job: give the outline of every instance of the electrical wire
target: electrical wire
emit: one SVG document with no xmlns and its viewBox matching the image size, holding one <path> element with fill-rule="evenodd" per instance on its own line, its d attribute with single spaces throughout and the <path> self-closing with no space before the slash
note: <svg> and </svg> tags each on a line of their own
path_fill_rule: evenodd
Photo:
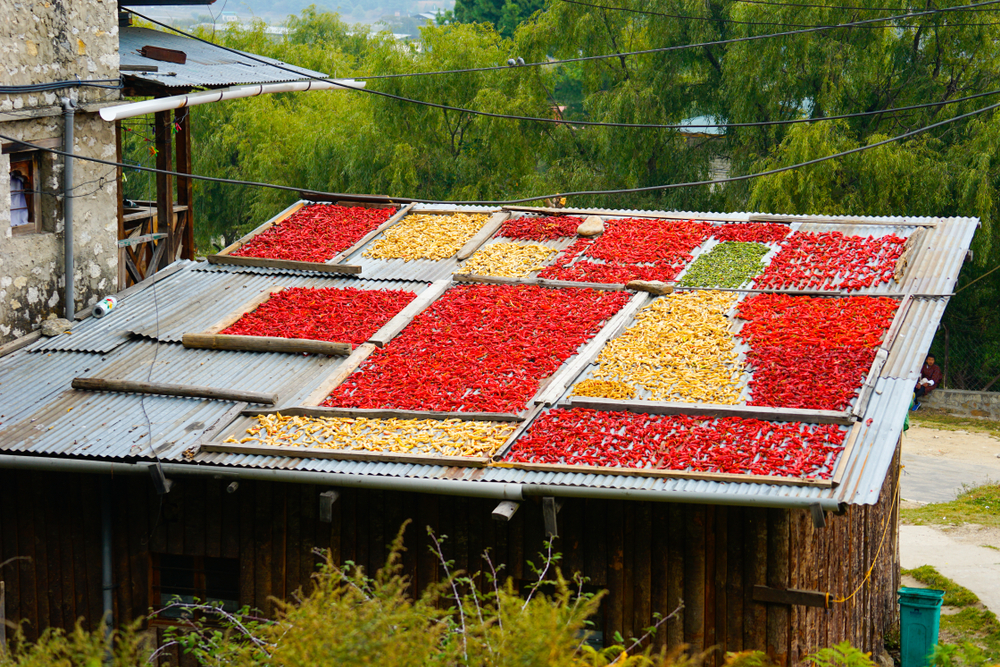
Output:
<svg viewBox="0 0 1000 667">
<path fill-rule="evenodd" d="M 36 92 L 47 92 L 65 88 L 78 87 L 90 87 L 106 89 L 119 89 L 123 88 L 123 83 L 120 78 L 118 79 L 70 80 L 33 84 L 11 85 L 6 85 L 0 86 L 0 94 L 19 94 Z M 116 85 L 105 85 L 109 83 L 116 83 Z"/>
<path fill-rule="evenodd" d="M 494 113 L 414 99 L 374 90 L 364 89 L 353 89 L 362 92 L 400 101 L 444 110 L 502 119 L 555 124 L 564 124 L 582 126 L 644 128 L 651 129 L 680 129 L 763 126 L 771 124 L 790 124 L 802 122 L 815 122 L 822 119 L 796 119 L 780 121 L 762 121 L 757 123 L 731 124 L 720 125 L 716 124 L 651 124 L 617 123 L 601 121 L 567 121 L 562 119 Z M 310 75 L 289 67 L 206 40 L 134 12 L 139 17 L 175 31 L 180 34 L 230 52 L 242 55 L 256 61 L 311 79 L 336 83 L 331 79 Z M 419 76 L 432 74 L 459 73 L 478 71 L 490 71 L 498 69 L 512 69 L 507 67 L 480 68 L 379 76 L 373 77 L 355 77 L 356 80 L 364 80 L 405 76 Z M 671 50 L 707 44 L 718 44 L 742 41 L 747 38 L 733 39 L 695 45 L 682 45 L 651 50 L 629 52 L 621 54 L 585 57 L 581 60 L 586 60 L 652 52 L 660 50 Z M 571 59 L 544 63 L 527 63 L 518 67 L 578 61 L 582 59 Z M 999 4 L 1000 0 L 990 0 L 973 6 Z M 814 32 L 815 29 L 778 34 L 795 34 L 805 32 Z M 826 119 L 856 116 L 845 115 Z M 859 112 L 873 114 L 883 112 Z"/>
<path fill-rule="evenodd" d="M 641 10 L 597 4 L 578 0 L 561 0 L 562 2 L 590 7 L 599 9 L 679 19 L 717 23 L 760 26 L 797 27 L 817 27 L 817 24 L 802 24 L 783 22 L 775 22 L 744 20 L 706 16 L 694 16 L 673 14 L 648 10 Z M 943 24 L 938 27 L 967 27 L 1000 25 L 998 22 L 984 22 L 982 23 L 951 23 Z M 884 29 L 888 27 L 903 27 L 901 26 L 869 25 L 858 26 L 858 28 L 875 29 Z M 910 28 L 916 26 L 904 26 Z"/>
<path fill-rule="evenodd" d="M 877 142 L 803 162 L 754 173 L 714 180 L 665 184 L 623 189 L 591 190 L 553 193 L 508 200 L 481 200 L 447 201 L 346 193 L 331 193 L 260 182 L 212 177 L 132 165 L 74 154 L 21 142 L 43 151 L 87 161 L 114 166 L 120 166 L 147 172 L 158 173 L 211 182 L 270 188 L 275 190 L 296 192 L 305 197 L 315 196 L 351 200 L 381 201 L 393 203 L 445 203 L 459 205 L 481 205 L 492 206 L 520 204 L 539 200 L 572 196 L 615 195 L 740 182 L 797 169 L 862 152 L 903 140 L 942 126 L 1000 108 L 998 103 L 947 119 Z M 0 139 L 11 140 L 13 139 L 0 133 Z"/>
<path fill-rule="evenodd" d="M 769 0 L 730 0 L 734 3 L 792 7 L 864 11 L 909 11 L 910 8 L 904 7 L 866 7 L 839 5 L 829 5 L 802 3 L 780 2 Z M 993 11 L 987 9 L 970 9 L 969 12 L 980 12 Z"/>
<path fill-rule="evenodd" d="M 642 55 L 724 45 L 852 27 L 890 21 L 972 9 L 1000 4 L 1000 0 L 987 0 L 977 3 L 892 16 L 868 19 L 845 23 L 750 36 L 624 52 L 528 63 L 512 68 L 506 65 L 368 76 L 352 78 L 362 81 L 382 79 L 493 71 L 610 59 L 636 55 Z M 196 36 L 141 14 L 130 9 L 131 13 L 143 19 L 182 35 L 264 64 L 297 74 L 302 77 L 337 84 L 333 79 L 309 75 L 297 70 Z M 367 89 L 351 89 L 362 92 L 415 103 L 456 109 Z"/>
</svg>

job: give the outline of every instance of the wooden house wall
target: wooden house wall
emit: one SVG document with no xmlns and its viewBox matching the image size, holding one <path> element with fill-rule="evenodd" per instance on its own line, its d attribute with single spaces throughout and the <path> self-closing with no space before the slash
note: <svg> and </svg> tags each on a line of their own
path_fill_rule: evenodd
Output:
<svg viewBox="0 0 1000 667">
<path fill-rule="evenodd" d="M 667 614 L 684 601 L 684 610 L 666 625 L 657 642 L 688 643 L 694 651 L 720 646 L 708 663 L 721 662 L 722 651 L 764 649 L 782 664 L 799 664 L 805 653 L 846 639 L 864 650 L 879 652 L 884 632 L 894 620 L 898 570 L 896 503 L 898 454 L 877 506 L 851 506 L 842 516 L 827 514 L 827 527 L 816 530 L 807 511 L 622 501 L 567 500 L 558 516 L 563 571 L 581 571 L 595 587 L 609 590 L 602 609 L 605 635 L 639 636 L 653 621 L 654 612 Z M 271 597 L 286 598 L 307 584 L 317 561 L 312 548 L 330 549 L 335 562 L 350 560 L 372 571 L 385 561 L 388 545 L 405 519 L 411 519 L 403 561 L 415 589 L 440 578 L 442 570 L 427 548 L 426 525 L 448 537 L 444 549 L 459 569 L 475 571 L 484 567 L 478 555 L 489 546 L 494 562 L 507 563 L 507 575 L 526 581 L 532 578 L 526 559 L 537 562 L 544 538 L 541 503 L 525 501 L 510 523 L 496 523 L 490 516 L 497 501 L 385 491 L 341 489 L 330 524 L 318 521 L 320 486 L 241 481 L 235 493 L 226 493 L 227 480 L 179 476 L 170 495 L 157 497 L 147 477 L 114 477 L 113 535 L 115 578 L 115 618 L 119 623 L 144 615 L 149 607 L 150 553 L 239 558 L 241 602 L 273 613 Z M 78 617 L 91 629 L 101 616 L 100 479 L 93 475 L 0 471 L 0 560 L 27 555 L 0 570 L 7 584 L 7 618 L 25 620 L 28 637 L 47 626 L 70 627 Z M 754 602 L 753 585 L 828 591 L 844 597 L 860 585 L 873 561 L 871 579 L 846 603 L 832 605 L 830 610 Z"/>
</svg>

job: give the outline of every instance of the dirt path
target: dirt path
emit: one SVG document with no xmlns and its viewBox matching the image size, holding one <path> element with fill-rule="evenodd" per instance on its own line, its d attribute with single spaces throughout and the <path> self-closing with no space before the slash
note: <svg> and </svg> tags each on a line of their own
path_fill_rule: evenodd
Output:
<svg viewBox="0 0 1000 667">
<path fill-rule="evenodd" d="M 996 613 L 1000 613 L 1000 529 L 967 524 L 959 527 L 947 528 L 935 526 L 900 525 L 900 558 L 902 568 L 911 569 L 926 565 L 932 565 L 939 573 L 974 592 L 985 606 Z"/>
<path fill-rule="evenodd" d="M 902 454 L 903 465 L 902 494 L 903 499 L 921 503 L 944 502 L 952 500 L 962 491 L 963 485 L 973 486 L 1000 481 L 1000 440 L 987 434 L 957 430 L 941 430 L 912 424 L 903 437 Z"/>
</svg>

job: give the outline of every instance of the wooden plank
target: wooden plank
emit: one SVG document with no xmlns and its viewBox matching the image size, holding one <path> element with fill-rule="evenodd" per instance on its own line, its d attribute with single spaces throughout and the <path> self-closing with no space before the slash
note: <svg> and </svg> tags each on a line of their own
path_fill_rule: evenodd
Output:
<svg viewBox="0 0 1000 667">
<path fill-rule="evenodd" d="M 854 422 L 848 412 L 739 405 L 702 404 L 633 400 L 626 400 L 572 396 L 566 400 L 567 407 L 646 414 L 684 415 L 714 417 L 728 417 L 732 416 L 771 421 L 850 425 Z"/>
<path fill-rule="evenodd" d="M 268 569 L 270 574 L 271 596 L 280 600 L 286 599 L 285 581 L 287 564 L 285 558 L 285 543 L 288 537 L 287 496 L 286 489 L 289 484 L 281 483 L 272 483 L 272 488 L 270 513 L 272 518 L 271 531 L 271 565 Z M 272 615 L 277 611 L 277 605 L 273 605 Z"/>
<path fill-rule="evenodd" d="M 402 207 L 393 215 L 375 229 L 363 236 L 348 248 L 332 257 L 327 263 L 333 264 L 339 262 L 348 257 L 360 249 L 368 242 L 394 225 L 410 212 L 414 205 L 412 202 Z M 380 205 L 377 207 L 384 207 Z"/>
<path fill-rule="evenodd" d="M 356 347 L 352 352 L 334 371 L 330 377 L 323 381 L 303 403 L 306 406 L 317 406 L 325 400 L 330 393 L 346 380 L 349 375 L 373 352 L 378 348 L 369 342 Z"/>
<path fill-rule="evenodd" d="M 418 550 L 417 554 L 416 581 L 418 589 L 423 590 L 429 585 L 437 581 L 437 559 L 426 547 L 428 539 L 425 529 L 429 527 L 437 533 L 438 527 L 438 508 L 440 496 L 428 494 L 419 494 L 417 501 L 417 514 L 418 518 L 415 523 L 418 530 L 415 540 Z M 513 519 L 517 520 L 518 514 Z"/>
<path fill-rule="evenodd" d="M 386 492 L 378 489 L 372 489 L 368 491 L 369 499 L 368 503 L 370 510 L 368 545 L 370 564 L 369 572 L 374 573 L 385 565 L 387 552 L 386 545 L 389 540 L 389 532 L 391 528 L 387 530 L 386 521 Z M 464 500 L 456 497 L 453 502 Z M 461 516 L 469 516 L 464 511 Z M 454 508 L 461 513 L 461 508 Z"/>
<path fill-rule="evenodd" d="M 654 624 L 652 602 L 653 581 L 652 576 L 652 538 L 652 502 L 638 502 L 628 514 L 634 518 L 633 525 L 634 537 L 632 543 L 633 562 L 631 567 L 633 598 L 633 631 L 638 636 L 644 635 L 644 629 Z"/>
<path fill-rule="evenodd" d="M 286 416 L 302 416 L 335 418 L 339 417 L 381 419 L 429 419 L 444 420 L 455 419 L 465 421 L 522 422 L 526 420 L 524 416 L 514 413 L 455 412 L 383 409 L 349 408 L 335 408 L 302 406 L 270 409 L 244 409 L 241 414 L 249 416 L 280 414 Z"/>
<path fill-rule="evenodd" d="M 654 469 L 624 468 L 597 466 L 550 464 L 493 462 L 492 466 L 499 467 L 541 471 L 647 477 L 669 478 L 741 483 L 753 483 L 792 486 L 805 486 L 821 488 L 829 488 L 833 486 L 831 480 L 818 480 L 786 477 L 755 475 L 741 475 L 725 473 L 711 473 Z"/>
<path fill-rule="evenodd" d="M 204 489 L 204 552 L 206 556 L 215 558 L 222 557 L 222 549 L 223 495 L 232 495 L 223 492 L 223 487 L 227 482 L 213 479 L 207 479 Z"/>
<path fill-rule="evenodd" d="M 280 529 L 281 525 L 272 512 L 274 483 L 265 482 L 256 485 L 254 491 L 255 501 L 252 527 L 253 533 L 253 541 L 251 553 L 255 554 L 254 560 L 255 590 L 255 606 L 263 611 L 265 616 L 273 617 L 274 604 L 270 598 L 273 594 L 271 575 L 273 564 L 272 543 L 273 539 L 272 528 Z"/>
<path fill-rule="evenodd" d="M 605 636 L 611 643 L 616 632 L 621 633 L 624 638 L 628 639 L 624 616 L 625 583 L 624 578 L 624 536 L 625 502 L 620 500 L 608 501 L 607 524 L 608 559 L 608 594 L 605 600 Z"/>
<path fill-rule="evenodd" d="M 923 227 L 914 231 L 905 241 L 903 251 L 898 259 L 895 267 L 893 276 L 894 280 L 897 284 L 903 282 L 911 257 L 915 257 L 919 252 L 919 245 L 926 231 Z"/>
<path fill-rule="evenodd" d="M 34 504 L 33 500 L 36 489 L 36 473 L 18 473 L 13 481 L 17 487 L 18 506 L 23 507 L 22 511 L 16 512 L 18 528 L 17 540 L 19 551 L 17 555 L 26 558 L 18 563 L 20 574 L 20 590 L 21 612 L 19 620 L 25 620 L 29 623 L 25 630 L 28 638 L 34 638 L 47 623 L 47 619 L 40 617 L 36 583 L 38 568 L 36 556 L 36 542 L 34 534 L 38 524 L 34 520 Z"/>
<path fill-rule="evenodd" d="M 312 551 L 318 546 L 317 539 L 320 530 L 325 533 L 326 539 L 323 543 L 323 547 L 328 548 L 331 537 L 335 533 L 339 540 L 340 517 L 339 506 L 335 502 L 332 511 L 332 520 L 329 526 L 323 525 L 317 520 L 318 508 L 318 501 L 320 489 L 314 485 L 292 485 L 298 490 L 299 496 L 301 540 L 299 547 L 299 580 L 304 594 L 308 595 L 312 589 L 312 576 L 319 560 Z"/>
<path fill-rule="evenodd" d="M 705 643 L 706 591 L 706 510 L 704 506 L 684 505 L 684 529 L 685 533 L 684 554 L 684 598 L 685 605 L 684 628 L 685 641 L 689 644 L 691 652 L 697 654 L 708 648 Z"/>
<path fill-rule="evenodd" d="M 87 566 L 88 609 L 84 615 L 90 622 L 91 629 L 96 631 L 102 618 L 103 612 L 102 598 L 101 555 L 100 539 L 101 529 L 99 475 L 87 475 L 83 480 L 83 495 L 86 508 L 83 515 L 83 532 L 85 539 L 83 553 L 78 555 L 86 561 Z"/>
<path fill-rule="evenodd" d="M 722 646 L 723 651 L 739 652 L 743 650 L 743 632 L 744 603 L 743 580 L 746 554 L 744 539 L 744 531 L 746 520 L 745 508 L 740 507 L 727 507 L 726 565 L 725 583 L 726 597 L 726 639 Z"/>
<path fill-rule="evenodd" d="M 174 197 L 173 176 L 170 172 L 173 170 L 172 149 L 172 132 L 174 128 L 169 110 L 154 112 L 155 167 L 159 170 L 156 175 L 156 205 L 157 217 L 154 219 L 152 233 L 163 232 L 167 233 L 167 238 L 159 242 L 151 266 L 147 268 L 147 275 L 154 273 L 159 269 L 164 250 L 171 259 L 174 255 L 172 227 Z M 172 264 L 172 259 L 163 263 Z"/>
<path fill-rule="evenodd" d="M 150 45 L 145 45 L 139 49 L 139 53 L 144 57 L 155 60 L 180 64 L 186 64 L 187 56 L 184 51 L 166 48 Z"/>
<path fill-rule="evenodd" d="M 0 346 L 0 357 L 5 356 L 25 347 L 38 340 L 41 336 L 41 330 L 39 329 Z"/>
<path fill-rule="evenodd" d="M 813 591 L 796 588 L 781 589 L 758 585 L 753 587 L 753 601 L 787 606 L 794 605 L 805 607 L 817 607 L 821 609 L 829 609 L 830 594 L 825 591 Z"/>
<path fill-rule="evenodd" d="M 177 203 L 186 209 L 183 213 L 184 224 L 179 237 L 182 247 L 182 251 L 177 259 L 195 260 L 194 227 L 194 180 L 186 176 L 177 176 Z M 192 156 L 192 141 L 191 114 L 189 109 L 178 109 L 173 112 L 177 131 L 175 137 L 177 171 L 186 174 L 193 173 Z"/>
<path fill-rule="evenodd" d="M 727 586 L 729 545 L 728 544 L 728 525 L 729 511 L 734 508 L 722 506 L 709 506 L 713 516 L 708 530 L 707 553 L 711 566 L 709 570 L 711 575 L 708 582 L 713 594 L 713 606 L 706 609 L 707 614 L 714 620 L 711 632 L 706 634 L 706 641 L 710 646 L 728 646 L 728 593 Z M 723 653 L 721 651 L 714 654 L 717 665 L 722 666 Z"/>
<path fill-rule="evenodd" d="M 754 601 L 752 595 L 753 585 L 767 585 L 768 535 L 767 509 L 753 507 L 744 510 L 748 519 L 745 531 L 745 553 L 744 590 L 743 650 L 767 651 L 766 621 L 767 617 L 767 608 Z"/>
<path fill-rule="evenodd" d="M 651 532 L 650 554 L 651 566 L 650 604 L 652 612 L 667 616 L 672 610 L 669 604 L 669 577 L 668 568 L 670 535 L 669 530 L 669 504 L 656 502 L 651 504 L 650 528 Z M 653 642 L 654 650 L 660 650 L 667 645 L 667 635 L 666 628 L 661 627 L 654 637 Z"/>
<path fill-rule="evenodd" d="M 856 217 L 837 217 L 765 214 L 752 214 L 747 217 L 749 222 L 799 223 L 829 225 L 853 225 L 893 226 L 901 227 L 906 226 L 937 227 L 937 223 L 928 221 L 920 222 L 915 221 L 889 222 L 877 219 Z"/>
<path fill-rule="evenodd" d="M 211 442 L 202 446 L 201 451 L 246 454 L 251 455 L 340 460 L 410 463 L 424 465 L 438 465 L 472 467 L 485 467 L 490 460 L 489 458 L 397 453 L 393 452 L 376 452 L 288 446 L 272 446 Z"/>
<path fill-rule="evenodd" d="M 18 559 L 20 555 L 17 540 L 17 517 L 15 512 L 1 512 L 0 517 L 0 563 L 7 563 L 0 567 L 0 578 L 7 584 L 7 608 L 14 612 L 20 612 L 20 572 L 22 568 L 22 561 Z M 22 474 L 11 470 L 0 470 L 0 507 L 12 508 L 17 506 L 16 484 L 15 475 Z M 8 620 L 17 623 L 20 619 L 19 615 L 8 615 Z M 4 606 L 0 603 L 0 625 L 3 625 Z M 0 652 L 7 646 L 0 642 Z"/>
<path fill-rule="evenodd" d="M 255 523 L 255 497 L 258 486 L 265 483 L 252 480 L 243 480 L 237 493 L 239 504 L 239 575 L 240 605 L 248 605 L 252 609 L 257 609 L 255 553 L 254 547 L 255 543 L 254 529 Z"/>
<path fill-rule="evenodd" d="M 589 498 L 584 500 L 584 511 L 586 518 L 584 525 L 584 539 L 585 557 L 584 572 L 595 586 L 605 587 L 607 583 L 608 557 L 606 535 L 606 501 Z"/>
<path fill-rule="evenodd" d="M 463 261 L 467 259 L 499 230 L 504 222 L 510 217 L 510 213 L 506 211 L 502 211 L 494 213 L 484 226 L 460 249 L 456 256 L 457 261 Z"/>
<path fill-rule="evenodd" d="M 163 239 L 167 237 L 167 233 L 155 233 L 125 238 L 117 240 L 117 247 L 134 247 L 146 243 Z"/>
<path fill-rule="evenodd" d="M 252 312 L 259 306 L 267 301 L 275 294 L 283 290 L 283 287 L 271 287 L 254 296 L 250 300 L 233 311 L 227 314 L 214 325 L 201 333 L 206 334 L 217 334 L 239 321 L 243 316 Z"/>
<path fill-rule="evenodd" d="M 862 422 L 856 422 L 851 428 L 846 437 L 844 448 L 837 463 L 832 479 L 833 486 L 839 486 L 842 480 L 849 460 L 861 431 L 864 427 Z"/>
<path fill-rule="evenodd" d="M 206 256 L 207 261 L 212 264 L 255 267 L 340 274 L 356 275 L 361 273 L 362 267 L 355 265 L 333 264 L 268 258 L 248 257 L 218 254 Z"/>
<path fill-rule="evenodd" d="M 132 579 L 130 549 L 130 536 L 131 528 L 129 524 L 128 505 L 134 502 L 128 496 L 128 476 L 112 477 L 112 532 L 113 580 L 115 605 L 114 614 L 114 623 L 121 624 L 133 620 L 135 605 L 133 598 L 133 589 L 130 584 Z M 59 507 L 58 516 L 62 516 L 64 504 Z M 68 613 L 72 615 L 72 606 L 68 606 Z M 71 624 L 73 617 L 69 615 L 68 619 Z"/>
<path fill-rule="evenodd" d="M 686 537 L 684 505 L 672 503 L 667 506 L 667 511 L 669 523 L 669 533 L 667 557 L 667 607 L 663 613 L 671 613 L 679 608 L 685 599 L 684 585 L 685 577 L 685 541 Z M 687 611 L 681 609 L 675 617 L 666 623 L 667 646 L 676 647 L 685 643 L 685 635 L 684 630 Z"/>
<path fill-rule="evenodd" d="M 133 620 L 141 617 L 153 603 L 149 598 L 149 571 L 150 567 L 149 548 L 148 497 L 150 485 L 148 479 L 138 476 L 127 476 L 125 487 L 127 502 L 127 516 L 129 568 L 130 579 L 121 583 L 132 588 L 131 596 L 133 605 L 130 616 Z"/>
<path fill-rule="evenodd" d="M 632 296 L 627 304 L 613 316 L 607 322 L 593 339 L 586 344 L 574 357 L 552 376 L 552 380 L 547 389 L 535 398 L 535 402 L 545 405 L 554 405 L 565 390 L 597 357 L 608 341 L 618 335 L 633 319 L 636 314 L 646 303 L 650 297 L 648 293 L 642 292 Z"/>
<path fill-rule="evenodd" d="M 443 279 L 434 282 L 426 288 L 413 300 L 369 338 L 368 342 L 383 348 L 389 341 L 397 335 L 417 316 L 446 291 L 451 285 L 451 281 Z"/>
<path fill-rule="evenodd" d="M 203 349 L 300 354 L 316 354 L 332 356 L 345 356 L 351 353 L 351 344 L 347 343 L 318 340 L 245 335 L 209 334 L 186 333 L 181 337 L 184 348 Z"/>
<path fill-rule="evenodd" d="M 536 284 L 543 287 L 556 288 L 566 288 L 593 289 L 605 291 L 625 291 L 625 285 L 616 283 L 602 283 L 579 281 L 571 281 L 548 279 L 540 278 L 536 280 Z"/>
<path fill-rule="evenodd" d="M 215 439 L 218 435 L 235 421 L 248 406 L 247 402 L 238 402 L 231 407 L 205 431 L 201 434 L 197 443 L 191 448 L 185 451 L 186 456 L 190 451 L 192 459 L 200 450 L 201 446 Z"/>
<path fill-rule="evenodd" d="M 462 273 L 457 270 L 452 275 L 452 280 L 457 283 L 467 283 L 497 285 L 518 285 L 522 284 L 531 285 L 537 285 L 537 281 L 529 278 L 520 278 L 500 276 L 492 276 L 470 273 Z"/>
<path fill-rule="evenodd" d="M 59 524 L 60 508 L 55 507 L 53 494 L 48 494 L 44 497 L 36 491 L 35 509 L 36 523 L 35 527 L 37 576 L 39 584 L 38 595 L 40 601 L 44 596 L 48 612 L 45 621 L 46 626 L 63 627 L 72 626 L 74 619 L 70 618 L 64 623 L 62 612 L 62 598 L 60 569 L 61 555 L 59 548 Z"/>
<path fill-rule="evenodd" d="M 790 530 L 789 509 L 768 509 L 767 586 L 774 588 L 788 588 L 790 581 Z M 767 609 L 766 631 L 767 635 L 767 653 L 781 667 L 789 664 L 789 611 L 781 606 L 772 606 Z"/>
<path fill-rule="evenodd" d="M 300 200 L 285 209 L 272 218 L 220 251 L 217 255 L 229 255 L 266 230 L 290 217 L 296 212 L 308 204 L 306 201 Z"/>
<path fill-rule="evenodd" d="M 227 401 L 273 404 L 277 402 L 277 395 L 272 393 L 263 393 L 189 385 L 162 383 L 155 383 L 97 378 L 78 377 L 72 380 L 71 386 L 76 390 L 139 393 L 184 397 L 193 397 Z"/>
<path fill-rule="evenodd" d="M 623 592 L 622 614 L 624 627 L 622 634 L 628 640 L 637 639 L 641 634 L 635 624 L 635 563 L 636 513 L 639 503 L 628 503 L 628 509 L 623 512 L 623 535 L 622 546 L 624 554 L 622 574 L 623 582 L 622 586 Z"/>
</svg>

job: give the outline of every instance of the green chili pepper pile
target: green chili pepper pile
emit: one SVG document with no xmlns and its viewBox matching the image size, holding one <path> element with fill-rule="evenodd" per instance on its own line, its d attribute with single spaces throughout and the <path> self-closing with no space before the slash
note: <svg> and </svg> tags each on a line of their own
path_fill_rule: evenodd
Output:
<svg viewBox="0 0 1000 667">
<path fill-rule="evenodd" d="M 745 284 L 765 269 L 761 260 L 769 251 L 768 246 L 758 243 L 724 242 L 714 247 L 710 252 L 697 258 L 678 283 L 682 286 L 703 287 L 737 288 Z"/>
</svg>

